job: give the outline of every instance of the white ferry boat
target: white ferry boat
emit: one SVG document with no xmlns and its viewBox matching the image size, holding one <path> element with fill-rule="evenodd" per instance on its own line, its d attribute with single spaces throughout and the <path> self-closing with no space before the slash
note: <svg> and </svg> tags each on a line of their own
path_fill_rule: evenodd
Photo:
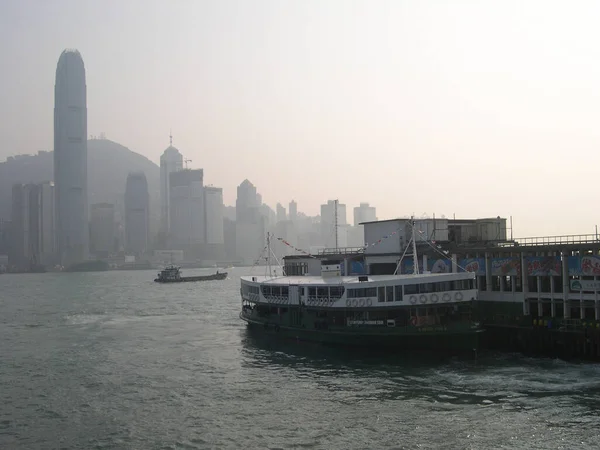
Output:
<svg viewBox="0 0 600 450">
<path fill-rule="evenodd" d="M 414 264 L 413 274 L 371 275 L 346 275 L 342 261 L 349 257 L 360 258 L 360 254 L 351 255 L 331 252 L 315 256 L 294 255 L 284 259 L 284 276 L 274 276 L 271 271 L 265 276 L 241 277 L 242 310 L 239 317 L 248 323 L 249 327 L 281 337 L 347 345 L 381 346 L 410 350 L 424 349 L 477 351 L 479 345 L 479 337 L 484 328 L 474 319 L 474 306 L 478 293 L 475 287 L 475 274 L 470 272 L 440 273 L 419 273 L 418 264 Z M 309 264 L 301 263 L 307 257 L 320 260 L 319 273 L 308 273 Z M 413 230 L 412 242 L 413 254 L 416 261 L 417 249 Z M 299 267 L 305 268 L 295 275 L 286 275 Z"/>
</svg>

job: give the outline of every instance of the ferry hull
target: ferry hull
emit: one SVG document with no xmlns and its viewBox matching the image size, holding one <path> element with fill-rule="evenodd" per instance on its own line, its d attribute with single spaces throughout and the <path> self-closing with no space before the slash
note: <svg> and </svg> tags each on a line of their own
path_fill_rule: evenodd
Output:
<svg viewBox="0 0 600 450">
<path fill-rule="evenodd" d="M 375 349 L 384 349 L 395 352 L 427 351 L 468 354 L 476 353 L 480 348 L 481 337 L 484 329 L 477 329 L 458 331 L 444 331 L 438 332 L 415 328 L 415 332 L 397 332 L 391 328 L 377 332 L 373 330 L 354 330 L 350 331 L 334 330 L 322 330 L 283 326 L 272 323 L 255 321 L 240 314 L 240 318 L 247 322 L 248 329 L 254 333 L 267 335 L 275 339 L 283 339 L 314 342 L 333 345 L 360 347 L 367 347 Z"/>
</svg>

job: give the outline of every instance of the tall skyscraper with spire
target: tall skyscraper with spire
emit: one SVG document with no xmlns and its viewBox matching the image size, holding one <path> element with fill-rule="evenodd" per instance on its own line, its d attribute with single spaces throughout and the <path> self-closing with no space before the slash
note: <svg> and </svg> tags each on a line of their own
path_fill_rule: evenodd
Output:
<svg viewBox="0 0 600 450">
<path fill-rule="evenodd" d="M 169 178 L 171 173 L 179 171 L 183 169 L 183 158 L 180 152 L 172 144 L 172 135 L 170 132 L 170 145 L 163 153 L 160 158 L 161 207 L 161 231 L 168 233 L 170 230 L 170 185 Z"/>
<path fill-rule="evenodd" d="M 68 49 L 62 52 L 57 65 L 55 87 L 54 130 L 54 172 L 57 238 L 58 250 L 61 264 L 67 265 L 87 260 L 89 251 L 88 198 L 87 173 L 87 116 L 85 67 L 79 51 Z"/>
</svg>

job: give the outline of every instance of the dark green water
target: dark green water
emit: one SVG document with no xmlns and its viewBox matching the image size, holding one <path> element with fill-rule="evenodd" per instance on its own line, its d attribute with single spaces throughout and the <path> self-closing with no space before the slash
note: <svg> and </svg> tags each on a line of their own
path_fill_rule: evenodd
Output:
<svg viewBox="0 0 600 450">
<path fill-rule="evenodd" d="M 240 307 L 238 278 L 244 271 L 234 269 L 228 281 L 166 285 L 153 284 L 154 271 L 20 275 L 0 275 L 0 449 L 106 448 L 133 449 L 176 448 L 286 448 L 361 449 L 366 448 L 573 449 L 600 448 L 600 366 L 509 355 L 484 355 L 476 361 L 408 357 L 334 349 L 296 342 L 274 343 L 250 335 L 238 317 Z"/>
</svg>

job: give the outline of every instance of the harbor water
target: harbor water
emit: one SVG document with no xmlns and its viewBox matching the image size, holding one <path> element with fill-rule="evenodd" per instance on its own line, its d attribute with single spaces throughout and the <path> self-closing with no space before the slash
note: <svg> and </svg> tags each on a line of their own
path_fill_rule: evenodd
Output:
<svg viewBox="0 0 600 450">
<path fill-rule="evenodd" d="M 0 449 L 162 449 L 193 448 L 350 449 L 378 448 L 543 449 L 600 449 L 600 365 L 495 353 L 481 355 L 475 360 L 356 351 L 296 342 L 273 342 L 250 334 L 240 319 L 239 276 L 251 273 L 249 269 L 231 269 L 229 280 L 162 285 L 152 281 L 156 271 L 131 271 L 0 275 Z M 212 272 L 186 270 L 186 275 Z"/>
</svg>

